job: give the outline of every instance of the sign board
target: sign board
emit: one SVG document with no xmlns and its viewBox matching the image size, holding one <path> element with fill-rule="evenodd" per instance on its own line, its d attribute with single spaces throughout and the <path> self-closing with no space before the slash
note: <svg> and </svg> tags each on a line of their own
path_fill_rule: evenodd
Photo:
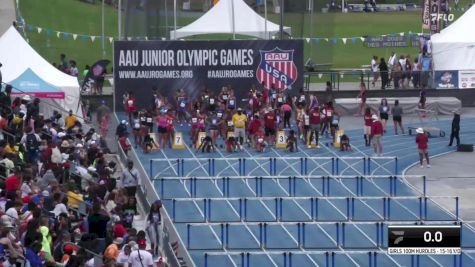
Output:
<svg viewBox="0 0 475 267">
<path fill-rule="evenodd" d="M 422 19 L 422 28 L 426 30 L 430 29 L 431 19 L 430 7 L 431 5 L 431 0 L 423 0 Z"/>
<path fill-rule="evenodd" d="M 175 132 L 174 139 L 172 146 L 173 149 L 185 149 L 185 145 L 184 145 L 182 132 Z"/>
<path fill-rule="evenodd" d="M 407 42 L 407 38 L 404 34 L 403 36 L 397 35 L 392 35 L 394 36 L 389 36 L 369 37 L 367 38 L 365 43 L 366 47 L 371 48 L 381 48 L 400 47 L 406 47 L 408 46 Z"/>
<path fill-rule="evenodd" d="M 206 137 L 206 132 L 204 132 L 200 131 L 199 133 L 198 131 L 198 137 L 196 141 L 196 148 L 199 148 L 203 142 Z"/>
<path fill-rule="evenodd" d="M 277 131 L 277 133 L 276 138 L 277 136 L 276 144 L 276 148 L 286 148 L 287 144 L 287 139 L 285 131 Z"/>
<path fill-rule="evenodd" d="M 435 17 L 436 18 L 438 18 L 440 11 L 440 0 L 431 0 L 430 7 L 431 20 L 430 21 L 430 29 L 431 33 L 438 33 L 440 30 L 440 24 L 438 19 L 431 19 Z"/>
<path fill-rule="evenodd" d="M 170 101 L 174 99 L 174 91 L 178 89 L 184 89 L 191 102 L 200 95 L 202 88 L 209 88 L 217 93 L 225 85 L 230 85 L 234 90 L 237 99 L 246 98 L 250 87 L 263 83 L 267 86 L 274 86 L 295 96 L 303 86 L 303 74 L 304 70 L 303 53 L 303 40 L 230 40 L 226 41 L 114 41 L 114 79 L 116 103 L 116 109 L 122 112 L 122 96 L 131 89 L 136 99 L 138 109 L 147 108 L 152 104 L 153 93 L 151 89 L 157 87 L 158 93 L 168 96 Z"/>
<path fill-rule="evenodd" d="M 459 71 L 458 72 L 458 86 L 460 89 L 475 88 L 475 71 L 465 70 L 461 70 Z"/>
<path fill-rule="evenodd" d="M 434 78 L 434 84 L 437 89 L 452 89 L 459 88 L 458 81 L 459 83 L 459 79 L 458 77 L 459 71 L 454 70 L 450 70 L 448 71 L 435 71 Z"/>
</svg>

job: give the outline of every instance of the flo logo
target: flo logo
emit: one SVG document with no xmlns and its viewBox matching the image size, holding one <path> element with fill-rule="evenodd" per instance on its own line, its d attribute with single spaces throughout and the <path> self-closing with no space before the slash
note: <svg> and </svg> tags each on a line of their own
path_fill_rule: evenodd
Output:
<svg viewBox="0 0 475 267">
<path fill-rule="evenodd" d="M 287 89 L 291 89 L 291 87 L 295 82 L 297 78 L 298 74 L 297 68 L 293 60 L 293 56 L 294 50 L 282 50 L 277 47 L 272 50 L 268 51 L 260 50 L 260 55 L 261 57 L 259 65 L 257 69 L 256 77 L 259 83 L 263 83 L 268 87 L 274 85 L 274 88 L 283 90 Z"/>
<path fill-rule="evenodd" d="M 455 19 L 455 15 L 453 14 L 446 14 L 432 13 L 431 16 L 431 21 L 433 22 L 442 21 L 446 21 L 451 22 Z"/>
</svg>

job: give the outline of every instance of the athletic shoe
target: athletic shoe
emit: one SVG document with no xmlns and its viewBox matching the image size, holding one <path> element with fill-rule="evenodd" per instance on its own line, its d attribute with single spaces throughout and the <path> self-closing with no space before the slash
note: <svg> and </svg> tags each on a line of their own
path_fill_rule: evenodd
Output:
<svg viewBox="0 0 475 267">
<path fill-rule="evenodd" d="M 431 165 L 429 164 L 428 163 L 426 167 L 428 168 L 431 168 Z"/>
<path fill-rule="evenodd" d="M 424 168 L 424 166 L 422 165 L 420 165 L 420 168 Z"/>
</svg>

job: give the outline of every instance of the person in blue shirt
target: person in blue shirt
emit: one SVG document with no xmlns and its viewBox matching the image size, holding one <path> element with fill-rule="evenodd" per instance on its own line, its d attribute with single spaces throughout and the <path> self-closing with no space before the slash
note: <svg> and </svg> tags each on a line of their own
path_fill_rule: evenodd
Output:
<svg viewBox="0 0 475 267">
<path fill-rule="evenodd" d="M 41 249 L 41 240 L 35 240 L 30 246 L 26 248 L 25 256 L 27 261 L 29 262 L 29 266 L 34 267 L 42 267 L 43 265 L 43 261 L 39 255 L 38 255 Z"/>
<path fill-rule="evenodd" d="M 432 59 L 425 53 L 423 53 L 420 64 L 421 64 L 422 77 L 421 78 L 421 87 L 424 89 L 428 87 L 429 78 L 430 76 L 430 72 L 432 69 Z"/>
</svg>

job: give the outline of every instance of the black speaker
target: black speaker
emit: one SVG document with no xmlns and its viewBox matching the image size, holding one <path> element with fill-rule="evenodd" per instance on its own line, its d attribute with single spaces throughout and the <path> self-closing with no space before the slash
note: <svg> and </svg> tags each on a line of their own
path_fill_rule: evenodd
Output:
<svg viewBox="0 0 475 267">
<path fill-rule="evenodd" d="M 457 151 L 460 152 L 473 152 L 474 148 L 473 150 L 473 144 L 461 144 L 457 146 Z"/>
</svg>

